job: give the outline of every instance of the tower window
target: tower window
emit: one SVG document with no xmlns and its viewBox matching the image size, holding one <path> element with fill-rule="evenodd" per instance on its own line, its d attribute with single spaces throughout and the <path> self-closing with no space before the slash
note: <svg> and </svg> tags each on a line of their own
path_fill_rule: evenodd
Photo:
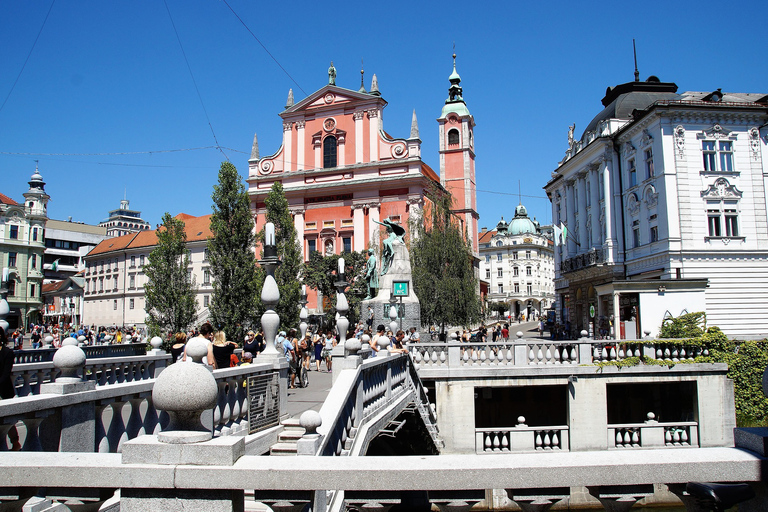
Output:
<svg viewBox="0 0 768 512">
<path fill-rule="evenodd" d="M 448 144 L 451 145 L 457 145 L 460 143 L 460 139 L 459 132 L 457 129 L 451 129 L 448 133 Z"/>
<path fill-rule="evenodd" d="M 327 136 L 323 141 L 323 168 L 332 168 L 337 166 L 337 139 L 333 136 Z"/>
</svg>

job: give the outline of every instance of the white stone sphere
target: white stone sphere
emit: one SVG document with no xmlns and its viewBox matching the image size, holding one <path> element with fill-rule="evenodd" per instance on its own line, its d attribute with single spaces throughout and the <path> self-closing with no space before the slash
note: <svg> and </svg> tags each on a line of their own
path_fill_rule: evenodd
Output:
<svg viewBox="0 0 768 512">
<path fill-rule="evenodd" d="M 84 335 L 80 335 L 77 337 L 77 341 L 81 343 L 84 342 L 85 342 L 86 338 Z"/>
<path fill-rule="evenodd" d="M 365 334 L 364 333 L 361 337 L 362 344 L 369 344 L 370 346 L 370 341 L 371 339 L 369 335 Z"/>
<path fill-rule="evenodd" d="M 108 334 L 104 336 L 103 340 L 106 342 L 111 341 L 113 337 L 110 335 Z"/>
<path fill-rule="evenodd" d="M 516 334 L 517 338 L 523 338 L 523 334 L 524 335 L 522 331 L 517 331 Z"/>
<path fill-rule="evenodd" d="M 186 345 L 186 351 L 187 357 L 191 357 L 193 361 L 197 363 L 201 362 L 203 358 L 208 354 L 208 342 L 204 339 L 199 337 L 195 337 L 190 340 Z"/>
<path fill-rule="evenodd" d="M 520 416 L 517 418 L 518 424 L 525 424 L 526 419 L 525 418 L 524 416 Z"/>
<path fill-rule="evenodd" d="M 67 344 L 58 349 L 54 355 L 53 359 L 53 363 L 56 368 L 62 370 L 73 368 L 77 368 L 84 365 L 86 361 L 86 356 L 83 350 L 76 346 L 76 341 L 74 339 L 70 338 L 75 344 Z"/>
<path fill-rule="evenodd" d="M 301 414 L 299 421 L 300 426 L 306 430 L 306 434 L 315 434 L 317 429 L 322 425 L 322 418 L 320 414 L 316 411 L 312 410 L 308 410 Z"/>
<path fill-rule="evenodd" d="M 50 335 L 45 336 L 44 340 L 46 344 L 52 344 L 53 340 L 53 336 L 49 334 Z"/>
<path fill-rule="evenodd" d="M 345 349 L 349 352 L 354 354 L 358 352 L 362 348 L 362 344 L 357 338 L 353 337 L 345 341 Z"/>
<path fill-rule="evenodd" d="M 76 338 L 72 338 L 71 336 L 64 339 L 61 344 L 62 347 L 67 346 L 76 346 L 78 342 Z"/>
<path fill-rule="evenodd" d="M 151 337 L 150 344 L 153 348 L 154 349 L 159 349 L 162 345 L 162 339 L 158 336 L 156 336 L 152 338 Z"/>
<path fill-rule="evenodd" d="M 152 393 L 153 404 L 157 409 L 176 412 L 195 411 L 201 411 L 213 408 L 217 402 L 218 388 L 216 381 L 209 369 L 199 364 L 173 364 L 166 368 L 157 377 Z"/>
<path fill-rule="evenodd" d="M 581 330 L 580 333 L 581 337 L 587 337 L 588 335 L 588 331 L 586 330 Z"/>
</svg>

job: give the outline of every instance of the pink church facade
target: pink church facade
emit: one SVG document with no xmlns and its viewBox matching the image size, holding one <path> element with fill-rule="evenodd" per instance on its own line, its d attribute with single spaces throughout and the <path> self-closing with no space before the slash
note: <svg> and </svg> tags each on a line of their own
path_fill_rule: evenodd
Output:
<svg viewBox="0 0 768 512">
<path fill-rule="evenodd" d="M 249 163 L 248 188 L 258 231 L 264 226 L 266 209 L 264 201 L 274 182 L 281 181 L 306 262 L 313 251 L 321 251 L 327 255 L 378 248 L 380 240 L 386 236 L 383 228 L 375 223 L 387 218 L 397 221 L 407 229 L 409 219 L 421 215 L 429 188 L 439 183 L 451 192 L 452 176 L 465 174 L 463 168 L 454 170 L 460 163 L 459 153 L 447 141 L 449 131 L 442 128 L 461 118 L 444 110 L 439 133 L 447 139 L 441 143 L 441 176 L 421 159 L 421 144 L 415 111 L 408 137 L 394 138 L 384 131 L 382 113 L 387 103 L 378 92 L 375 74 L 371 91 L 346 89 L 335 85 L 335 80 L 295 104 L 290 93 L 286 109 L 282 112 L 283 140 L 280 148 L 272 155 L 260 157 L 256 138 Z M 473 229 L 468 230 L 476 249 L 477 245 L 476 215 Z M 318 299 L 310 293 L 309 308 L 316 311 Z M 463 195 L 458 203 L 461 210 L 467 202 Z M 475 208 L 473 188 L 470 204 Z M 472 161 L 472 178 L 474 182 L 474 165 Z"/>
</svg>

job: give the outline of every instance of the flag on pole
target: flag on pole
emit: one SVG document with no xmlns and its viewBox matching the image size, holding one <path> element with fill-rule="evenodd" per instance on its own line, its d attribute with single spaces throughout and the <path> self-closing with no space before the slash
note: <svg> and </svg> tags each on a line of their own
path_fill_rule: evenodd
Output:
<svg viewBox="0 0 768 512">
<path fill-rule="evenodd" d="M 56 259 L 51 265 L 51 270 L 53 271 L 57 271 L 59 266 L 59 263 L 60 259 Z"/>
<path fill-rule="evenodd" d="M 560 226 L 563 236 L 563 240 L 564 244 L 567 239 L 568 234 L 568 230 L 566 226 L 561 221 Z"/>
<path fill-rule="evenodd" d="M 554 235 L 554 245 L 558 247 L 561 243 L 561 242 L 560 238 L 562 234 L 562 230 L 557 225 L 553 225 Z"/>
</svg>

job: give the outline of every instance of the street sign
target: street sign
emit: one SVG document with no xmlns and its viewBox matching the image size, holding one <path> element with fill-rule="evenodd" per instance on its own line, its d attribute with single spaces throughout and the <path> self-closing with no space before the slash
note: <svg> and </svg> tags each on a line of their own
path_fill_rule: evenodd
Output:
<svg viewBox="0 0 768 512">
<path fill-rule="evenodd" d="M 393 295 L 396 297 L 407 297 L 409 294 L 409 281 L 394 281 L 393 284 Z"/>
<path fill-rule="evenodd" d="M 590 305 L 589 314 L 590 312 L 590 317 L 593 318 L 595 317 L 595 309 L 594 305 Z"/>
</svg>

